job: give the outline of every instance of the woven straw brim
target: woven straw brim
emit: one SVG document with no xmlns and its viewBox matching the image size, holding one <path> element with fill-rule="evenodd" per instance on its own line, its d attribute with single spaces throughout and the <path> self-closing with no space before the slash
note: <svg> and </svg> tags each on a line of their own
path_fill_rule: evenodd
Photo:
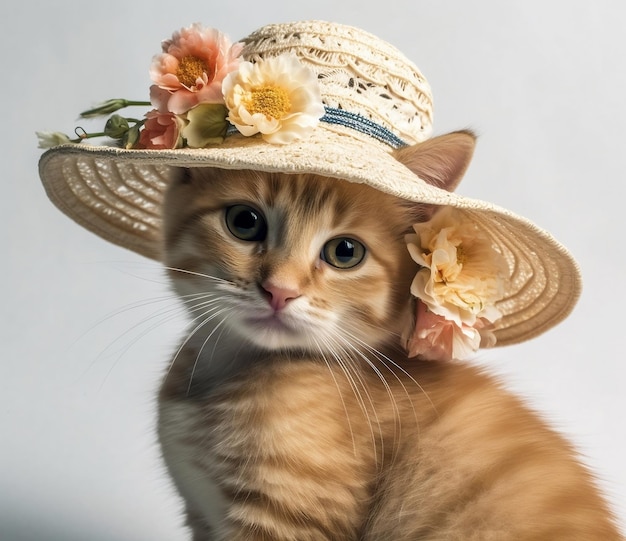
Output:
<svg viewBox="0 0 626 541">
<path fill-rule="evenodd" d="M 40 175 L 49 197 L 58 208 L 81 225 L 107 240 L 151 258 L 162 260 L 161 208 L 163 195 L 174 167 L 216 167 L 226 169 L 253 169 L 258 171 L 292 173 L 313 173 L 367 185 L 410 201 L 439 205 L 449 205 L 463 210 L 493 239 L 493 243 L 510 265 L 505 297 L 496 305 L 504 315 L 496 324 L 497 345 L 505 345 L 529 339 L 557 324 L 569 314 L 580 293 L 580 273 L 571 255 L 550 235 L 522 217 L 483 201 L 475 200 L 442 190 L 425 183 L 388 153 L 386 146 L 369 143 L 365 153 L 363 141 L 334 130 L 319 129 L 315 138 L 282 147 L 268 144 L 255 137 L 231 136 L 220 146 L 202 149 L 152 150 L 133 150 L 82 145 L 65 145 L 48 150 L 40 159 Z"/>
</svg>

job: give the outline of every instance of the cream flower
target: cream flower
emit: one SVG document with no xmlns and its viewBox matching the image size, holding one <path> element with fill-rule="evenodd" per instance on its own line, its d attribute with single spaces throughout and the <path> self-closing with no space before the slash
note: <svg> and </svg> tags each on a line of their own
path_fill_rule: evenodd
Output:
<svg viewBox="0 0 626 541">
<path fill-rule="evenodd" d="M 475 325 L 480 318 L 492 323 L 500 318 L 501 314 L 494 304 L 503 296 L 503 284 L 507 269 L 506 263 L 502 255 L 496 251 L 487 235 L 461 211 L 448 207 L 439 211 L 429 222 L 415 224 L 414 229 L 416 234 L 407 236 L 408 249 L 413 259 L 423 267 L 416 275 L 411 287 L 412 294 L 423 301 L 430 311 L 456 323 L 459 327 Z"/>
<path fill-rule="evenodd" d="M 58 145 L 71 143 L 75 141 L 72 141 L 66 134 L 59 132 L 36 132 L 38 140 L 38 148 L 44 149 L 51 148 Z"/>
<path fill-rule="evenodd" d="M 163 53 L 154 57 L 150 70 L 151 78 L 157 86 L 168 93 L 153 94 L 153 105 L 161 111 L 166 110 L 176 114 L 182 114 L 200 103 L 221 103 L 223 99 L 221 88 L 224 77 L 230 72 L 238 68 L 243 43 L 232 44 L 224 34 L 213 28 L 205 28 L 196 23 L 173 34 L 171 39 L 162 43 Z M 154 101 L 155 95 L 159 101 Z"/>
<path fill-rule="evenodd" d="M 228 119 L 245 137 L 261 133 L 264 140 L 274 144 L 286 144 L 302 138 L 315 128 L 325 111 L 322 102 L 318 83 L 314 73 L 302 64 L 295 55 L 285 54 L 261 60 L 255 63 L 244 62 L 240 65 L 239 70 L 226 76 L 223 83 L 223 93 L 229 113 Z"/>
</svg>

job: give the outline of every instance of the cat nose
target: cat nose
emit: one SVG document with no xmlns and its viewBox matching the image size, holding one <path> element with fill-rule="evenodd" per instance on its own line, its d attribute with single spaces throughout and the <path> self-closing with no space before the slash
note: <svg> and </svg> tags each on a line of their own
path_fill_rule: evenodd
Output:
<svg viewBox="0 0 626 541">
<path fill-rule="evenodd" d="M 261 285 L 261 289 L 270 305 L 275 311 L 278 311 L 284 309 L 288 302 L 299 297 L 300 293 L 296 290 L 291 288 L 279 286 L 266 279 Z"/>
</svg>

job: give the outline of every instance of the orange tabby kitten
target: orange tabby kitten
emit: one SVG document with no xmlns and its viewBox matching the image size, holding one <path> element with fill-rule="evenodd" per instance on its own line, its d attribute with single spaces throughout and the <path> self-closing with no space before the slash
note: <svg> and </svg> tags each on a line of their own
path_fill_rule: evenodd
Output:
<svg viewBox="0 0 626 541">
<path fill-rule="evenodd" d="M 160 435 L 165 459 L 185 502 L 194 540 L 379 540 L 621 540 L 605 503 L 570 445 L 492 378 L 469 364 L 419 361 L 407 358 L 404 347 L 415 321 L 408 291 L 417 269 L 403 241 L 412 224 L 429 218 L 434 209 L 421 208 L 363 185 L 309 175 L 287 175 L 208 169 L 182 170 L 167 194 L 165 207 L 166 261 L 175 289 L 189 309 L 191 328 L 175 355 L 160 394 Z M 428 181 L 452 189 L 462 176 L 473 152 L 473 135 L 461 131 L 397 152 L 396 157 Z"/>
</svg>

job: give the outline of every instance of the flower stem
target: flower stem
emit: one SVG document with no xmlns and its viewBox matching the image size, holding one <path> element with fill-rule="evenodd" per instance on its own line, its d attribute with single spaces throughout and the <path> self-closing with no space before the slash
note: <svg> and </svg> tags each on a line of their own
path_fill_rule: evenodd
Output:
<svg viewBox="0 0 626 541">
<path fill-rule="evenodd" d="M 77 138 L 70 141 L 74 143 L 79 143 L 84 140 L 87 139 L 106 136 L 105 132 L 88 133 L 82 127 L 78 127 L 74 130 Z"/>
<path fill-rule="evenodd" d="M 110 99 L 89 110 L 80 113 L 80 118 L 91 118 L 109 114 L 126 107 L 133 106 L 150 106 L 151 102 L 147 101 L 143 101 L 120 99 Z"/>
</svg>

